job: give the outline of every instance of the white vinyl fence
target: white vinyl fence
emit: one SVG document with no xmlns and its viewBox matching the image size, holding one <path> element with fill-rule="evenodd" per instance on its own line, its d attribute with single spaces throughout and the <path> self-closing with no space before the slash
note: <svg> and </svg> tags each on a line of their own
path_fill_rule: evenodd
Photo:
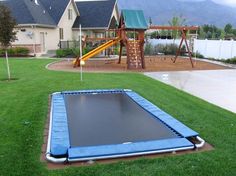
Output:
<svg viewBox="0 0 236 176">
<path fill-rule="evenodd" d="M 236 41 L 232 40 L 228 41 L 230 40 L 204 40 L 194 39 L 194 52 L 196 52 L 196 51 L 208 58 L 223 59 L 227 59 L 231 58 L 236 57 Z M 174 43 L 178 45 L 180 44 L 180 39 L 172 40 L 174 39 L 150 39 L 149 41 L 152 45 L 163 44 L 170 44 Z"/>
</svg>

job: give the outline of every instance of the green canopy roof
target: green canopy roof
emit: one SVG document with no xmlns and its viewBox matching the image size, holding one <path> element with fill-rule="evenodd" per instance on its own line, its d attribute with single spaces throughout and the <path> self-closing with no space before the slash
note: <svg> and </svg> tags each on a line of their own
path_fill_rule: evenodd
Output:
<svg viewBox="0 0 236 176">
<path fill-rule="evenodd" d="M 121 13 L 121 18 L 122 16 L 125 24 L 126 29 L 141 29 L 145 30 L 148 29 L 148 25 L 146 20 L 144 16 L 144 14 L 142 10 L 122 10 Z"/>
</svg>

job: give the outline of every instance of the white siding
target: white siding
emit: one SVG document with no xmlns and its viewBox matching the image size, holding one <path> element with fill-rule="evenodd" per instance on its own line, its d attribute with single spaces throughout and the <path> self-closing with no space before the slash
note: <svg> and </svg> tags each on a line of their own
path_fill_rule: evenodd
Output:
<svg viewBox="0 0 236 176">
<path fill-rule="evenodd" d="M 19 46 L 40 45 L 40 33 L 44 33 L 45 37 L 45 52 L 47 52 L 49 50 L 54 50 L 58 49 L 59 37 L 59 35 L 58 28 L 44 28 L 36 27 L 38 28 L 28 27 L 24 27 L 20 28 L 26 30 L 24 31 L 19 30 L 21 29 L 16 29 L 17 33 L 17 39 L 16 41 L 12 43 L 12 45 Z M 36 53 L 40 53 L 42 52 L 38 50 L 40 49 L 35 49 L 37 50 Z"/>
<path fill-rule="evenodd" d="M 59 28 L 63 28 L 64 33 L 64 37 L 63 41 L 72 40 L 73 38 L 72 27 L 77 16 L 76 10 L 75 9 L 71 1 L 70 3 L 66 9 L 58 25 Z M 68 9 L 72 9 L 72 18 L 70 21 L 68 18 Z M 58 34 L 59 36 L 59 31 Z"/>
<path fill-rule="evenodd" d="M 72 27 L 77 16 L 77 14 L 72 2 L 70 2 L 67 7 L 62 17 L 59 22 L 58 26 L 56 28 L 52 28 L 34 27 L 27 27 L 17 28 L 16 30 L 18 31 L 17 36 L 18 41 L 17 39 L 14 43 L 11 44 L 18 46 L 23 46 L 36 45 L 40 47 L 40 33 L 43 33 L 45 36 L 45 53 L 49 50 L 54 50 L 58 49 L 58 45 L 60 40 L 59 35 L 59 28 L 63 28 L 63 33 L 64 37 L 63 41 L 72 40 L 73 40 L 73 38 Z M 72 9 L 72 19 L 68 20 L 68 9 Z M 41 53 L 40 49 L 36 48 L 36 53 Z M 25 29 L 25 31 L 21 31 L 21 29 Z M 30 37 L 30 34 L 34 34 L 32 35 Z"/>
</svg>

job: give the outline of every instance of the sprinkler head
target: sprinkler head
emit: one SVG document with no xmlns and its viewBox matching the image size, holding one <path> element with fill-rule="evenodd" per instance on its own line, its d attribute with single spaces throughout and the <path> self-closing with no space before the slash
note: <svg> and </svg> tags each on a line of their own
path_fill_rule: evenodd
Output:
<svg viewBox="0 0 236 176">
<path fill-rule="evenodd" d="M 80 63 L 80 65 L 83 65 L 81 66 L 85 65 L 85 61 L 81 60 Z"/>
</svg>

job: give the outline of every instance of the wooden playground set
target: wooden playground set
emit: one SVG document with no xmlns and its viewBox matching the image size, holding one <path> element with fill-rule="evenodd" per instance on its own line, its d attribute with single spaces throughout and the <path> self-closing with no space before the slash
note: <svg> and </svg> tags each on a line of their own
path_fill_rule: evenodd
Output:
<svg viewBox="0 0 236 176">
<path fill-rule="evenodd" d="M 175 56 L 173 57 L 168 57 L 162 56 L 162 59 L 167 60 L 165 67 L 163 69 L 157 65 L 157 71 L 167 71 L 170 64 L 173 68 L 178 58 L 180 60 L 179 64 L 183 64 L 184 67 L 186 67 L 186 60 L 190 60 L 189 68 L 187 70 L 196 70 L 219 69 L 223 67 L 212 64 L 199 61 L 194 61 L 199 63 L 197 68 L 195 68 L 196 64 L 195 65 L 192 56 L 192 49 L 189 45 L 187 37 L 188 32 L 198 31 L 199 27 L 195 26 L 157 26 L 153 25 L 149 26 L 144 16 L 143 11 L 139 10 L 122 10 L 119 24 L 116 29 L 111 29 L 110 31 L 116 34 L 116 37 L 100 38 L 88 38 L 85 40 L 109 41 L 101 45 L 82 56 L 76 58 L 73 62 L 74 68 L 81 67 L 85 67 L 88 65 L 93 65 L 91 62 L 98 64 L 103 61 L 100 61 L 98 59 L 91 61 L 89 59 L 97 55 L 103 51 L 115 45 L 120 45 L 119 50 L 119 58 L 116 62 L 117 67 L 113 65 L 110 67 L 111 71 L 115 68 L 121 68 L 125 67 L 125 70 L 136 70 L 155 71 L 155 67 L 151 65 L 160 64 L 151 57 L 144 58 L 145 34 L 146 30 L 169 30 L 173 31 L 176 30 L 181 32 L 181 38 L 182 38 Z M 181 53 L 181 49 L 184 44 L 186 48 L 186 55 L 185 59 L 179 57 Z M 126 48 L 126 58 L 122 57 L 123 48 Z M 173 69 L 168 69 L 174 71 L 179 70 L 185 70 L 187 69 L 179 67 L 181 68 Z M 133 33 L 132 38 L 128 34 Z M 81 46 L 81 50 L 85 46 L 86 45 Z M 107 64 L 103 62 L 103 66 Z"/>
</svg>

